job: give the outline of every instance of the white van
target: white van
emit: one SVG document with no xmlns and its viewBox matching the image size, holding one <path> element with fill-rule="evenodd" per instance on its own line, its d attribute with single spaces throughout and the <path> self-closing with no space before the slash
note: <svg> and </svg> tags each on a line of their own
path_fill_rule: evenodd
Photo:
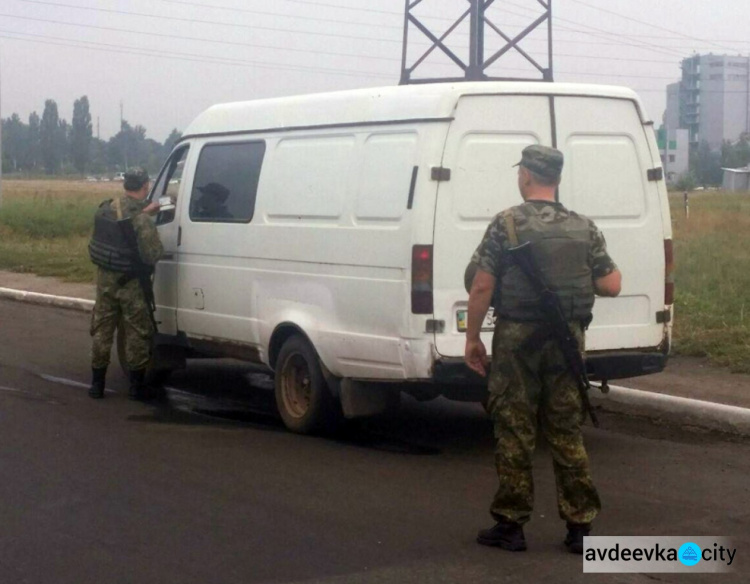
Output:
<svg viewBox="0 0 750 584">
<path fill-rule="evenodd" d="M 669 353 L 671 309 L 671 227 L 667 195 L 653 129 L 636 95 L 629 89 L 588 85 L 484 82 L 396 87 L 217 105 L 200 115 L 187 130 L 155 182 L 151 197 L 173 196 L 177 209 L 160 215 L 157 222 L 166 253 L 156 270 L 155 287 L 160 334 L 157 367 L 177 367 L 185 357 L 233 357 L 261 363 L 275 371 L 277 406 L 288 427 L 301 433 L 316 430 L 344 415 L 351 417 L 381 412 L 401 390 L 425 399 L 441 395 L 460 400 L 481 400 L 487 388 L 463 363 L 465 315 L 468 297 L 463 284 L 464 269 L 494 214 L 521 201 L 514 167 L 524 147 L 535 143 L 559 147 L 567 158 L 558 197 L 567 206 L 594 219 L 606 237 L 611 255 L 623 273 L 623 290 L 619 298 L 598 298 L 587 337 L 588 363 L 593 378 L 613 379 L 662 371 Z M 491 320 L 488 316 L 484 341 L 491 348 Z"/>
</svg>

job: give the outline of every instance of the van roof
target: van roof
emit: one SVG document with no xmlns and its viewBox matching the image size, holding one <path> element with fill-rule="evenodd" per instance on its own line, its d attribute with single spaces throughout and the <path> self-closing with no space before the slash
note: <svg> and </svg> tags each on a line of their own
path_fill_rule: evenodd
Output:
<svg viewBox="0 0 750 584">
<path fill-rule="evenodd" d="M 301 128 L 392 123 L 419 120 L 427 121 L 448 120 L 452 117 L 459 98 L 468 95 L 506 95 L 511 94 L 607 97 L 635 101 L 643 121 L 647 122 L 642 105 L 636 93 L 626 87 L 559 83 L 519 82 L 463 82 L 459 83 L 442 83 L 373 88 L 220 104 L 211 107 L 199 115 L 186 130 L 184 137 L 221 134 L 288 130 Z"/>
</svg>

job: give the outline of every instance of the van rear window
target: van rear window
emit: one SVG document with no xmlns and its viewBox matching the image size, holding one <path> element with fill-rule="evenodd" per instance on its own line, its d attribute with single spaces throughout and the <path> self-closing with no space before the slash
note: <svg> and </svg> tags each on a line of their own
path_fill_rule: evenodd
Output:
<svg viewBox="0 0 750 584">
<path fill-rule="evenodd" d="M 202 149 L 196 170 L 190 204 L 190 220 L 198 222 L 250 222 L 253 217 L 260 174 L 266 147 L 265 142 L 253 142 L 209 144 Z"/>
</svg>

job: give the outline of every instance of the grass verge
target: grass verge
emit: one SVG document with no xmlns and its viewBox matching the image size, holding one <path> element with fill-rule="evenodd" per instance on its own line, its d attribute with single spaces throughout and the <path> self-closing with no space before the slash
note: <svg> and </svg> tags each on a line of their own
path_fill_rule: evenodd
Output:
<svg viewBox="0 0 750 584">
<path fill-rule="evenodd" d="M 681 355 L 706 357 L 714 364 L 728 367 L 735 372 L 750 373 L 750 194 L 707 193 L 691 195 L 689 217 L 685 213 L 681 195 L 671 197 L 676 265 L 675 279 L 676 285 L 674 339 L 674 352 Z"/>
<path fill-rule="evenodd" d="M 53 276 L 72 282 L 92 282 L 96 271 L 88 258 L 87 246 L 95 210 L 102 200 L 113 197 L 123 189 L 121 183 L 86 183 L 78 181 L 5 180 L 3 184 L 3 201 L 0 210 L 0 269 L 21 272 L 28 272 L 43 276 Z"/>
</svg>

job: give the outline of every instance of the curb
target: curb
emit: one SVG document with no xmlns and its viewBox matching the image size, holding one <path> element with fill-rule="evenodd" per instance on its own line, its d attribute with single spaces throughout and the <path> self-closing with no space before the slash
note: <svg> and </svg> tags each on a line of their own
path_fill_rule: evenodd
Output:
<svg viewBox="0 0 750 584">
<path fill-rule="evenodd" d="M 51 306 L 85 312 L 92 312 L 94 305 L 94 301 L 85 299 L 59 296 L 6 288 L 0 288 L 0 299 L 5 299 L 41 305 Z"/>
<path fill-rule="evenodd" d="M 596 393 L 591 396 L 593 404 L 611 412 L 641 415 L 658 420 L 669 420 L 684 426 L 693 426 L 735 435 L 750 435 L 750 409 L 693 399 L 610 385 L 610 390 L 608 394 Z M 5 288 L 0 288 L 0 298 L 85 312 L 91 312 L 95 301 L 84 299 L 59 296 Z"/>
<path fill-rule="evenodd" d="M 692 426 L 734 435 L 750 435 L 750 409 L 712 402 L 681 397 L 610 385 L 610 391 L 606 394 L 596 393 L 591 396 L 594 404 L 602 407 L 605 411 L 641 415 L 654 419 L 676 422 L 683 426 Z"/>
</svg>

